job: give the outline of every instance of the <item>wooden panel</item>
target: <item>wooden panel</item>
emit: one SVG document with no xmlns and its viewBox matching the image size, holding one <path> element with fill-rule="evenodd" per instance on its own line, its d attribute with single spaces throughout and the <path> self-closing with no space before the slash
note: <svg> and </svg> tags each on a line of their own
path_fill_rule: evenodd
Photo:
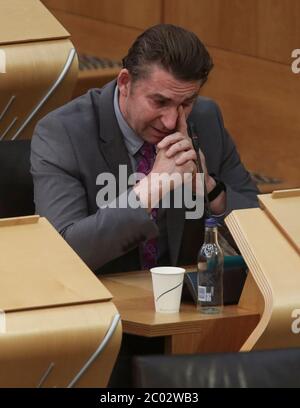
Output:
<svg viewBox="0 0 300 408">
<path fill-rule="evenodd" d="M 6 322 L 5 333 L 1 331 L 0 340 L 1 355 L 0 376 L 0 388 L 9 387 L 34 388 L 38 387 L 45 373 L 49 370 L 41 385 L 42 388 L 66 388 L 72 379 L 96 351 L 107 332 L 117 311 L 112 302 L 101 302 L 94 304 L 88 304 L 48 308 L 27 311 L 6 313 L 5 318 Z M 121 325 L 120 323 L 104 349 L 75 385 L 77 387 L 106 387 L 119 350 L 121 340 Z"/>
<path fill-rule="evenodd" d="M 296 190 L 285 190 L 286 195 L 284 195 L 284 191 L 273 192 L 273 194 L 259 196 L 259 199 L 261 206 L 272 220 L 278 227 L 285 237 L 293 246 L 300 255 L 300 218 L 298 215 L 300 207 L 300 189 Z M 293 213 L 296 216 L 292 216 Z"/>
<path fill-rule="evenodd" d="M 191 354 L 215 352 L 236 352 L 240 350 L 242 346 L 258 324 L 259 320 L 259 315 L 249 315 L 246 319 L 244 315 L 239 317 L 206 321 L 206 324 L 201 327 L 201 333 L 177 334 L 166 338 L 165 347 L 165 352 L 169 354 Z"/>
<path fill-rule="evenodd" d="M 208 45 L 270 60 L 281 62 L 285 64 L 290 64 L 291 50 L 299 48 L 300 28 L 300 0 L 184 0 L 165 0 L 165 6 L 164 13 L 166 22 L 182 25 L 193 31 Z"/>
<path fill-rule="evenodd" d="M 69 13 L 88 17 L 106 22 L 142 29 L 142 30 L 149 26 L 159 23 L 161 20 L 161 4 L 162 0 L 88 0 L 88 8 L 86 2 L 82 0 L 43 0 L 43 2 L 47 7 L 64 11 Z"/>
<path fill-rule="evenodd" d="M 202 94 L 213 98 L 220 104 L 224 117 L 226 126 L 234 138 L 243 161 L 249 170 L 288 181 L 291 187 L 300 187 L 300 120 L 299 111 L 300 77 L 292 73 L 290 67 L 280 64 L 261 60 L 213 48 L 209 48 L 214 60 L 215 67 L 207 83 L 202 90 Z"/>
<path fill-rule="evenodd" d="M 111 295 L 79 257 L 63 239 L 50 223 L 44 218 L 39 218 L 37 223 L 35 217 L 24 218 L 24 224 L 20 224 L 21 218 L 0 219 L 0 240 L 1 244 L 0 273 L 1 282 L 0 289 L 0 310 L 5 311 L 23 310 L 42 307 L 109 300 Z"/>
<path fill-rule="evenodd" d="M 56 10 L 55 15 L 58 19 L 68 30 L 71 34 L 72 41 L 76 48 L 79 52 L 115 60 L 119 60 L 127 54 L 128 49 L 132 43 L 139 34 L 140 30 L 131 28 L 123 27 L 90 19 L 85 17 L 81 17 Z"/>
<path fill-rule="evenodd" d="M 253 348 L 260 349 L 266 349 L 296 347 L 300 347 L 300 336 L 292 331 L 293 313 L 299 306 L 300 298 L 299 288 L 300 284 L 300 259 L 299 254 L 290 244 L 285 237 L 264 211 L 258 208 L 231 211 L 225 221 L 243 256 L 248 266 L 253 279 L 256 285 L 249 284 L 244 287 L 240 305 L 250 305 L 254 297 L 254 306 L 258 304 L 261 311 L 263 305 L 263 311 L 260 322 L 242 347 L 243 352 Z M 298 208 L 287 206 L 286 210 L 291 220 L 298 216 Z M 280 199 L 281 200 L 293 200 L 293 198 Z M 258 291 L 261 296 L 254 295 Z M 276 222 L 282 222 L 282 218 Z"/>
<path fill-rule="evenodd" d="M 188 343 L 175 346 L 168 345 L 174 352 L 181 347 L 181 351 L 190 352 L 191 348 L 199 347 L 202 345 L 207 348 L 210 347 L 210 351 L 215 351 L 219 350 L 218 339 L 220 338 L 219 333 L 222 332 L 223 336 L 228 336 L 228 340 L 223 343 L 231 349 L 238 349 L 238 344 L 242 344 L 247 337 L 259 321 L 259 317 L 258 313 L 241 308 L 235 305 L 224 307 L 222 313 L 215 315 L 205 315 L 198 312 L 194 304 L 181 303 L 180 313 L 164 314 L 155 312 L 151 278 L 150 272 L 134 272 L 128 273 L 108 275 L 101 277 L 101 281 L 114 297 L 113 300 L 120 313 L 122 320 L 123 329 L 125 333 L 147 337 L 171 336 L 184 335 L 192 339 L 190 344 Z M 235 335 L 231 335 L 234 327 L 236 331 Z M 193 339 L 196 334 L 197 338 L 196 344 Z"/>
<path fill-rule="evenodd" d="M 13 96 L 14 98 L 7 111 L 2 117 L 0 124 L 0 136 L 7 140 L 12 139 L 34 109 L 40 103 L 59 77 L 67 61 L 69 53 L 73 47 L 72 43 L 66 39 L 56 41 L 45 41 L 6 45 L 0 47 L 6 52 L 7 71 L 5 75 L 0 75 L 0 115 L 4 112 L 7 105 Z M 71 99 L 72 93 L 77 76 L 77 58 L 75 57 L 64 79 L 42 106 L 32 118 L 20 134 L 19 139 L 31 138 L 37 121 L 49 112 L 66 103 Z"/>
<path fill-rule="evenodd" d="M 12 0 L 8 1 L 0 1 L 0 44 L 4 44 L 17 43 L 31 41 L 37 41 L 41 39 L 46 39 L 67 38 L 69 34 L 39 1 L 33 0 Z"/>
</svg>

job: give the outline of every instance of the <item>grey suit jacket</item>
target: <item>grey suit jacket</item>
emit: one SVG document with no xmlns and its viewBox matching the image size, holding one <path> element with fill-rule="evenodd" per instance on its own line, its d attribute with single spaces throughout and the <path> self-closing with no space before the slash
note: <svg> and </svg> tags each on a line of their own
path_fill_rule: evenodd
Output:
<svg viewBox="0 0 300 408">
<path fill-rule="evenodd" d="M 132 173 L 129 157 L 115 115 L 113 105 L 113 96 L 116 83 L 115 80 L 101 89 L 94 89 L 47 115 L 37 124 L 32 140 L 31 149 L 31 170 L 34 182 L 34 192 L 36 213 L 47 218 L 92 270 L 98 273 L 139 269 L 140 265 L 138 250 L 139 242 L 158 236 L 159 230 L 143 208 L 109 208 L 99 209 L 96 204 L 96 197 L 100 187 L 96 185 L 96 177 L 103 172 L 111 172 L 118 180 L 119 164 L 127 165 L 128 173 Z M 224 127 L 220 111 L 215 103 L 207 98 L 199 97 L 189 117 L 193 122 L 199 137 L 199 144 L 206 158 L 208 171 L 217 175 L 227 186 L 227 214 L 233 209 L 257 207 L 257 190 L 248 173 L 242 165 L 234 144 Z M 172 208 L 167 210 L 167 221 L 169 260 L 171 264 L 195 263 L 197 251 L 201 245 L 203 237 L 203 220 L 185 220 L 184 209 Z"/>
</svg>

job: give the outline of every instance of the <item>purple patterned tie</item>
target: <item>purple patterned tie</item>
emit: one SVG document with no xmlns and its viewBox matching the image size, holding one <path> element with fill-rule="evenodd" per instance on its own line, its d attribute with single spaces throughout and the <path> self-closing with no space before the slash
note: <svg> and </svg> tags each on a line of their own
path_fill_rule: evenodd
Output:
<svg viewBox="0 0 300 408">
<path fill-rule="evenodd" d="M 155 146 L 145 141 L 139 151 L 140 157 L 138 161 L 137 168 L 137 172 L 147 175 L 149 174 L 153 166 L 155 159 Z M 158 246 L 157 239 L 151 239 L 142 243 L 142 269 L 149 269 L 157 265 Z M 151 215 L 152 219 L 156 222 L 158 209 L 154 207 L 151 211 Z"/>
</svg>

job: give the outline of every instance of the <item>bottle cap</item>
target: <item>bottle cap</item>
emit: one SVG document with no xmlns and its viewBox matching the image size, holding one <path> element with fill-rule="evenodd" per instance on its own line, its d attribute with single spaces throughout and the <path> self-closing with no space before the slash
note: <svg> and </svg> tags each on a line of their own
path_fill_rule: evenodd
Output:
<svg viewBox="0 0 300 408">
<path fill-rule="evenodd" d="M 209 219 L 205 219 L 205 227 L 211 227 L 211 228 L 219 226 L 218 225 L 217 220 L 214 218 L 207 218 Z"/>
</svg>

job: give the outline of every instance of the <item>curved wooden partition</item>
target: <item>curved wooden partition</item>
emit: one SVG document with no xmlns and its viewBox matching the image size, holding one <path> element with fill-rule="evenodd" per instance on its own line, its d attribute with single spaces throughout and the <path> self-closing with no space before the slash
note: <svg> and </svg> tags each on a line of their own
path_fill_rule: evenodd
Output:
<svg viewBox="0 0 300 408">
<path fill-rule="evenodd" d="M 300 305 L 300 248 L 299 244 L 300 232 L 300 221 L 295 209 L 300 208 L 300 195 L 296 189 L 294 195 L 286 194 L 259 196 L 263 208 L 239 210 L 234 211 L 226 218 L 226 222 L 249 268 L 249 274 L 238 306 L 251 310 L 259 312 L 261 316 L 259 323 L 255 329 L 240 350 L 247 351 L 253 349 L 266 349 L 296 347 L 300 347 L 300 335 L 292 328 L 296 316 L 295 314 Z"/>
<path fill-rule="evenodd" d="M 0 219 L 0 240 L 3 245 L 0 260 L 0 387 L 31 387 L 35 388 L 62 387 L 103 387 L 107 386 L 121 343 L 122 329 L 118 312 L 114 304 L 110 293 L 45 218 L 31 216 L 27 217 Z"/>
<path fill-rule="evenodd" d="M 0 46 L 1 53 L 5 58 L 5 69 L 0 75 L 0 140 L 10 140 L 31 138 L 34 127 L 37 121 L 47 113 L 70 100 L 77 76 L 78 65 L 76 52 L 68 38 L 69 34 L 40 2 L 31 0 L 25 2 L 18 0 L 9 1 L 0 5 L 0 25 L 3 29 L 4 35 L 1 35 Z"/>
<path fill-rule="evenodd" d="M 122 329 L 116 309 L 112 301 L 90 304 L 85 304 L 39 309 L 27 311 L 5 313 L 5 332 L 0 330 L 1 365 L 0 372 L 0 387 L 11 387 L 50 388 L 57 387 L 71 388 L 92 387 L 106 387 L 108 383 L 119 349 L 122 335 Z M 99 350 L 109 328 L 112 324 L 115 319 L 112 334 L 104 349 Z"/>
</svg>

